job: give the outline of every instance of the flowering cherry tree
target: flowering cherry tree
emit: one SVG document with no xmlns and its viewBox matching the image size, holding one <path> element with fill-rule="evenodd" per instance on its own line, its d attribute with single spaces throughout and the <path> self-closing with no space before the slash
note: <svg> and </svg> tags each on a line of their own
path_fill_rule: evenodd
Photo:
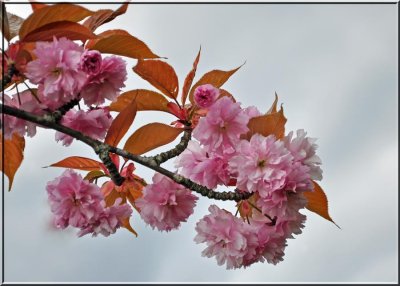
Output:
<svg viewBox="0 0 400 286">
<path fill-rule="evenodd" d="M 140 218 L 154 229 L 167 232 L 178 229 L 194 211 L 199 195 L 210 199 L 209 213 L 196 224 L 194 242 L 204 244 L 203 256 L 215 257 L 219 265 L 226 264 L 227 269 L 245 267 L 257 262 L 277 263 L 283 260 L 287 240 L 301 233 L 306 219 L 303 209 L 308 209 L 333 222 L 329 215 L 326 196 L 317 182 L 322 179 L 321 161 L 316 153 L 317 143 L 303 130 L 285 132 L 286 118 L 277 96 L 266 113 L 253 106 L 245 107 L 221 87 L 240 67 L 229 71 L 211 70 L 194 83 L 200 50 L 179 92 L 178 78 L 173 68 L 156 54 L 143 42 L 124 30 L 109 30 L 95 34 L 97 28 L 127 11 L 128 3 L 113 11 L 108 9 L 92 11 L 78 5 L 68 4 L 51 5 L 31 3 L 33 12 L 26 20 L 10 13 L 4 13 L 3 36 L 8 43 L 7 48 L 2 51 L 2 133 L 2 171 L 8 177 L 10 191 L 15 174 L 22 162 L 26 137 L 34 137 L 38 127 L 55 130 L 55 140 L 67 147 L 78 140 L 90 146 L 100 160 L 72 156 L 50 165 L 67 169 L 46 185 L 49 203 L 56 227 L 62 229 L 69 227 L 77 228 L 77 235 L 108 236 L 123 227 L 137 236 L 129 221 Z M 137 129 L 121 146 L 120 142 L 131 127 L 137 112 L 152 110 L 169 113 L 177 118 L 172 122 L 152 122 Z M 158 91 L 142 89 L 124 91 L 128 73 L 124 57 L 137 59 L 132 71 L 151 84 Z M 153 156 L 143 156 L 149 151 L 174 141 L 182 133 L 181 139 L 174 148 Z M 135 174 L 135 169 L 144 167 L 156 171 L 150 183 Z M 217 206 L 220 200 L 233 202 L 236 214 Z M 170 171 L 161 165 L 169 160 L 173 160 L 175 169 Z M 231 186 L 231 191 L 218 191 L 219 186 Z"/>
</svg>

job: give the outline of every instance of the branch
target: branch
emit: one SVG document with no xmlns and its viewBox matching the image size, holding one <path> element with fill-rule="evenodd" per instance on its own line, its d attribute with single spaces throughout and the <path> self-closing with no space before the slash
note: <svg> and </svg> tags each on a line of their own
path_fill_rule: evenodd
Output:
<svg viewBox="0 0 400 286">
<path fill-rule="evenodd" d="M 72 137 L 84 143 L 93 148 L 94 151 L 99 155 L 106 152 L 111 152 L 138 163 L 162 174 L 191 190 L 196 192 L 211 199 L 220 200 L 228 200 L 239 201 L 244 200 L 251 196 L 251 193 L 227 192 L 217 192 L 204 186 L 198 184 L 178 174 L 174 173 L 159 166 L 153 158 L 148 158 L 133 154 L 119 148 L 108 145 L 85 135 L 80 132 L 57 123 L 52 116 L 46 115 L 42 116 L 38 116 L 31 113 L 8 106 L 1 104 L 0 112 L 6 114 L 26 120 L 37 124 L 46 127 L 56 130 Z"/>
<path fill-rule="evenodd" d="M 184 134 L 181 138 L 181 141 L 172 149 L 168 151 L 164 152 L 161 153 L 152 157 L 153 160 L 159 165 L 169 160 L 170 159 L 180 155 L 187 147 L 189 142 L 191 138 L 191 135 L 192 129 L 185 129 Z"/>
</svg>

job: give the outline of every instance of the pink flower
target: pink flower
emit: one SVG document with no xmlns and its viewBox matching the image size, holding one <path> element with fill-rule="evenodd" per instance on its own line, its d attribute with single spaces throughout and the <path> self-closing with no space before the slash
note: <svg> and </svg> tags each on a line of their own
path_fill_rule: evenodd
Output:
<svg viewBox="0 0 400 286">
<path fill-rule="evenodd" d="M 265 259 L 267 262 L 275 265 L 281 261 L 283 261 L 284 252 L 286 245 L 286 238 L 277 232 L 274 226 L 268 224 L 269 219 L 263 221 L 262 219 L 258 221 L 250 218 L 250 224 L 253 228 L 253 232 L 256 233 L 258 241 L 258 246 L 256 250 L 257 254 L 250 259 L 251 260 L 246 259 L 245 266 L 249 266 L 251 264 L 255 262 L 264 262 Z"/>
<path fill-rule="evenodd" d="M 194 99 L 196 104 L 201 108 L 209 108 L 217 99 L 219 95 L 219 89 L 210 84 L 205 84 L 197 87 L 194 92 Z"/>
<path fill-rule="evenodd" d="M 209 188 L 214 188 L 220 184 L 228 184 L 230 177 L 228 170 L 228 162 L 229 156 L 225 155 L 221 155 L 214 152 L 208 152 L 195 141 L 189 141 L 187 149 L 179 155 L 175 163 L 175 167 L 180 168 L 180 174 L 192 180 Z"/>
<path fill-rule="evenodd" d="M 161 231 L 169 231 L 178 228 L 181 222 L 186 222 L 187 218 L 193 213 L 193 209 L 196 204 L 197 197 L 188 190 L 170 179 L 158 173 L 153 176 L 153 183 L 146 186 L 143 192 L 143 197 L 136 200 L 136 206 L 140 208 L 140 212 L 142 219 L 153 228 L 156 228 Z"/>
<path fill-rule="evenodd" d="M 4 95 L 4 104 L 8 106 L 17 108 L 37 115 L 41 115 L 45 112 L 42 110 L 46 107 L 40 104 L 36 100 L 28 89 L 18 94 L 15 94 L 11 97 L 5 94 Z M 23 136 L 26 134 L 30 137 L 33 137 L 36 133 L 36 124 L 18 118 L 13 116 L 4 115 L 4 131 L 4 135 L 5 139 L 11 139 L 14 133 Z M 1 123 L 1 117 L 0 120 Z"/>
<path fill-rule="evenodd" d="M 256 251 L 259 246 L 258 239 L 256 233 L 250 225 L 235 217 L 229 212 L 219 209 L 216 205 L 212 205 L 208 208 L 211 214 L 205 216 L 197 223 L 196 228 L 197 234 L 194 239 L 196 243 L 201 243 L 205 242 L 207 244 L 207 248 L 203 250 L 202 255 L 209 257 L 215 256 L 217 260 L 218 265 L 226 264 L 227 269 L 238 268 L 243 266 L 256 259 L 257 252 Z"/>
<path fill-rule="evenodd" d="M 197 139 L 210 150 L 228 153 L 233 153 L 237 144 L 239 143 L 240 139 L 239 140 L 240 135 L 248 131 L 247 125 L 249 118 L 240 107 L 240 103 L 234 103 L 229 97 L 222 97 L 215 102 L 210 108 L 206 116 L 200 119 L 198 124 L 193 132 L 193 136 Z"/>
<path fill-rule="evenodd" d="M 259 134 L 254 134 L 249 141 L 243 139 L 238 145 L 237 152 L 229 162 L 229 168 L 230 172 L 237 175 L 237 187 L 243 191 L 252 192 L 258 191 L 261 197 L 265 197 L 269 194 L 280 189 L 285 185 L 287 177 L 290 172 L 293 158 L 289 151 L 285 148 L 283 142 L 278 140 L 272 135 L 265 137 Z"/>
<path fill-rule="evenodd" d="M 95 74 L 90 75 L 89 79 L 84 87 L 81 92 L 81 95 L 85 102 L 88 106 L 93 105 L 98 105 L 104 103 L 106 98 L 107 99 L 114 101 L 120 92 L 121 88 L 125 86 L 124 81 L 127 79 L 126 64 L 122 59 L 115 56 L 110 56 L 102 59 L 100 70 Z"/>
<path fill-rule="evenodd" d="M 316 154 L 317 144 L 315 144 L 316 139 L 307 137 L 306 136 L 307 133 L 302 129 L 296 131 L 297 137 L 293 139 L 293 130 L 284 138 L 285 145 L 287 149 L 291 152 L 294 157 L 294 160 L 302 163 L 310 168 L 310 172 L 311 179 L 316 180 L 322 180 L 322 170 L 319 165 L 321 165 L 321 160 Z"/>
<path fill-rule="evenodd" d="M 81 55 L 80 68 L 82 70 L 86 73 L 90 75 L 96 74 L 100 72 L 102 62 L 102 58 L 101 53 L 95 50 L 85 50 L 83 54 Z"/>
<path fill-rule="evenodd" d="M 83 236 L 90 233 L 94 236 L 101 234 L 106 237 L 116 232 L 116 231 L 122 224 L 122 220 L 126 219 L 130 217 L 132 213 L 132 208 L 127 204 L 120 204 L 122 200 L 121 198 L 117 198 L 113 206 L 105 208 L 105 203 L 103 200 L 102 203 L 103 211 L 95 218 L 89 221 L 87 225 L 83 226 L 78 234 L 79 237 Z"/>
<path fill-rule="evenodd" d="M 260 111 L 259 111 L 257 107 L 253 106 L 250 106 L 242 110 L 249 116 L 250 119 L 256 117 L 260 116 L 262 115 Z"/>
<path fill-rule="evenodd" d="M 106 133 L 112 122 L 112 118 L 108 110 L 104 108 L 100 108 L 87 111 L 80 110 L 78 111 L 72 109 L 65 114 L 61 120 L 61 124 L 66 126 L 70 128 L 81 132 L 90 137 L 94 139 L 102 139 L 105 137 Z M 60 132 L 56 132 L 56 136 L 55 137 L 57 141 L 63 141 L 63 146 L 68 146 L 72 143 L 73 139 L 72 137 Z"/>
<path fill-rule="evenodd" d="M 86 225 L 89 220 L 97 218 L 103 209 L 100 203 L 103 197 L 98 186 L 82 179 L 81 175 L 78 174 L 72 170 L 67 169 L 62 175 L 47 183 L 46 189 L 47 191 L 52 213 L 55 215 L 55 225 L 58 227 L 63 229 L 70 225 L 74 227 L 82 227 Z"/>
<path fill-rule="evenodd" d="M 55 36 L 52 42 L 37 42 L 35 52 L 37 59 L 28 63 L 26 75 L 29 80 L 35 84 L 39 84 L 39 89 L 41 89 L 43 95 L 51 104 L 60 106 L 64 103 L 68 102 L 76 97 L 85 83 L 87 77 L 85 73 L 80 70 L 80 61 L 83 50 L 79 45 L 65 38 L 56 39 Z"/>
</svg>

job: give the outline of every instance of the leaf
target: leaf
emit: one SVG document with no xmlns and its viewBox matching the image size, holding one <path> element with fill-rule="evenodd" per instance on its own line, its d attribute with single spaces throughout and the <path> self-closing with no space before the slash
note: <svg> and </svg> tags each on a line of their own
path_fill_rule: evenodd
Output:
<svg viewBox="0 0 400 286">
<path fill-rule="evenodd" d="M 0 147 L 1 151 L 0 164 L 0 170 L 8 177 L 9 181 L 9 186 L 8 191 L 10 191 L 13 183 L 14 177 L 22 162 L 24 158 L 23 154 L 25 146 L 25 139 L 17 134 L 13 134 L 12 138 L 8 140 L 4 139 L 4 147 L 3 142 L 2 133 L 0 133 Z M 4 156 L 4 161 L 2 160 Z"/>
<path fill-rule="evenodd" d="M 282 106 L 280 110 L 281 111 L 270 114 L 267 114 L 255 117 L 251 119 L 248 124 L 248 128 L 251 130 L 245 135 L 241 137 L 249 140 L 253 134 L 257 133 L 262 135 L 266 137 L 272 134 L 279 139 L 283 138 L 285 135 L 285 124 L 287 120 L 284 115 Z"/>
<path fill-rule="evenodd" d="M 122 219 L 121 222 L 122 227 L 126 228 L 128 230 L 137 237 L 138 235 L 136 231 L 134 230 L 130 224 L 129 217 L 128 218 Z"/>
<path fill-rule="evenodd" d="M 94 171 L 90 171 L 84 178 L 84 179 L 89 181 L 92 182 L 96 179 L 104 176 L 108 176 L 105 173 L 99 170 L 92 170 Z"/>
<path fill-rule="evenodd" d="M 100 167 L 102 163 L 92 159 L 78 156 L 72 156 L 64 159 L 47 167 L 57 167 L 68 168 L 87 171 L 101 170 L 101 167 Z"/>
<path fill-rule="evenodd" d="M 135 90 L 127 91 L 118 96 L 117 100 L 110 105 L 109 107 L 111 111 L 115 111 L 119 112 L 123 110 L 126 105 L 131 102 L 136 97 L 137 111 L 157 110 L 158 111 L 170 112 L 168 108 L 167 109 L 168 100 L 162 95 L 156 92 L 150 90 L 140 89 Z"/>
<path fill-rule="evenodd" d="M 34 11 L 23 23 L 19 32 L 20 39 L 23 39 L 26 35 L 42 26 L 52 23 L 61 21 L 65 21 L 78 22 L 85 18 L 85 17 L 90 16 L 93 12 L 83 7 L 77 5 L 71 4 L 57 4 L 49 6 L 43 7 Z"/>
<path fill-rule="evenodd" d="M 270 114 L 278 112 L 277 111 L 277 107 L 278 97 L 276 91 L 275 93 L 275 99 L 272 105 L 269 110 L 268 110 L 266 114 Z"/>
<path fill-rule="evenodd" d="M 213 70 L 203 75 L 198 82 L 197 81 L 193 87 L 192 87 L 189 95 L 189 99 L 192 104 L 194 104 L 194 102 L 193 95 L 196 88 L 201 85 L 206 84 L 210 84 L 217 88 L 221 87 L 241 66 L 238 67 L 238 68 L 228 71 L 217 70 Z"/>
<path fill-rule="evenodd" d="M 132 124 L 134 119 L 136 115 L 137 109 L 136 101 L 132 100 L 117 116 L 113 121 L 108 131 L 104 142 L 112 146 L 117 146 L 120 141 L 129 129 Z"/>
<path fill-rule="evenodd" d="M 165 124 L 159 123 L 150 123 L 140 128 L 131 135 L 128 139 L 123 149 L 134 154 L 140 155 L 156 148 L 172 142 L 184 129 L 175 128 Z"/>
<path fill-rule="evenodd" d="M 7 12 L 7 21 L 5 21 L 5 26 L 6 28 L 8 24 L 8 29 L 7 34 L 8 32 L 8 37 L 5 38 L 9 41 L 18 35 L 20 28 L 25 19 L 22 18 L 16 15 Z"/>
<path fill-rule="evenodd" d="M 91 40 L 87 43 L 86 48 L 91 49 L 97 50 L 103 53 L 109 53 L 111 54 L 129 57 L 136 59 L 155 58 L 160 58 L 151 51 L 145 43 L 123 30 L 108 30 L 98 35 L 99 39 Z"/>
<path fill-rule="evenodd" d="M 193 65 L 192 69 L 188 74 L 185 79 L 184 84 L 182 90 L 182 94 L 181 101 L 183 106 L 184 106 L 187 98 L 188 93 L 192 84 L 197 68 L 198 63 L 200 58 L 201 48 L 200 46 L 200 49 L 194 62 Z"/>
<path fill-rule="evenodd" d="M 231 93 L 230 93 L 224 89 L 219 89 L 220 93 L 218 99 L 222 97 L 226 96 L 232 99 L 233 102 L 236 102 L 236 100 Z"/>
<path fill-rule="evenodd" d="M 128 2 L 121 5 L 118 9 L 114 11 L 110 9 L 102 9 L 97 11 L 84 22 L 83 25 L 92 31 L 96 30 L 101 25 L 111 21 L 116 18 L 116 17 L 125 13 L 126 13 L 128 7 L 129 1 Z"/>
<path fill-rule="evenodd" d="M 303 193 L 306 198 L 308 201 L 306 208 L 311 211 L 314 212 L 327 220 L 332 222 L 333 223 L 339 228 L 340 228 L 332 219 L 329 214 L 328 209 L 328 201 L 326 195 L 323 191 L 321 187 L 314 181 L 313 180 L 314 187 L 314 191 L 305 192 Z"/>
<path fill-rule="evenodd" d="M 30 3 L 33 11 L 35 11 L 48 6 L 49 5 L 45 4 L 39 2 L 35 2 L 32 0 L 30 0 Z"/>
<path fill-rule="evenodd" d="M 133 69 L 134 72 L 147 81 L 156 88 L 169 98 L 176 99 L 178 92 L 179 88 L 177 75 L 174 70 L 170 65 L 165 62 L 158 60 L 146 60 L 148 61 L 139 60 L 137 64 Z"/>
<path fill-rule="evenodd" d="M 87 40 L 87 39 L 91 39 L 96 38 L 96 35 L 92 33 L 89 29 L 77 23 L 69 21 L 58 21 L 60 22 L 55 22 L 42 26 L 26 35 L 22 40 L 26 42 L 43 41 L 51 41 L 54 37 L 58 38 L 65 37 L 71 40 L 80 40 L 83 42 Z"/>
</svg>

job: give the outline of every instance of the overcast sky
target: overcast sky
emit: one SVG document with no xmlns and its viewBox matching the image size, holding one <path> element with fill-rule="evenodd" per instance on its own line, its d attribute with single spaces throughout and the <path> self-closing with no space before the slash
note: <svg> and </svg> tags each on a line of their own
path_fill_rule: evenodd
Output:
<svg viewBox="0 0 400 286">
<path fill-rule="evenodd" d="M 288 119 L 286 131 L 304 128 L 309 136 L 318 138 L 318 153 L 323 163 L 324 178 L 321 184 L 329 199 L 331 217 L 341 226 L 341 230 L 315 214 L 305 211 L 307 222 L 302 234 L 289 241 L 283 263 L 276 265 L 257 263 L 246 269 L 228 270 L 218 265 L 214 259 L 200 257 L 205 245 L 198 245 L 193 241 L 195 223 L 208 212 L 207 208 L 212 203 L 233 210 L 234 202 L 219 203 L 201 197 L 194 214 L 179 230 L 166 233 L 154 231 L 143 223 L 136 212 L 130 222 L 140 235 L 137 239 L 124 229 L 107 238 L 77 237 L 74 229 L 55 231 L 50 226 L 51 215 L 45 190 L 46 183 L 62 173 L 64 169 L 43 167 L 68 156 L 77 155 L 96 158 L 91 149 L 76 141 L 68 149 L 55 142 L 53 131 L 39 129 L 36 136 L 26 142 L 25 159 L 15 178 L 13 192 L 5 194 L 5 281 L 96 282 L 377 282 L 398 282 L 398 83 L 398 54 L 397 5 L 260 5 L 138 4 L 129 6 L 128 12 L 107 25 L 103 29 L 123 28 L 144 41 L 157 54 L 168 58 L 168 62 L 175 68 L 181 83 L 189 70 L 200 46 L 202 50 L 197 76 L 215 68 L 228 70 L 247 62 L 224 86 L 244 106 L 255 105 L 265 112 L 274 99 L 273 94 L 277 91 Z M 169 123 L 174 117 L 153 112 L 143 112 L 138 115 L 131 131 L 153 120 Z M 136 61 L 127 59 L 129 77 L 126 90 L 151 87 L 130 70 Z M 9 5 L 10 12 L 26 17 L 30 10 L 29 5 Z M 150 182 L 153 173 L 137 165 L 139 174 Z M 105 7 L 100 5 L 85 5 L 94 10 Z M 112 8 L 117 5 L 105 5 Z"/>
</svg>

